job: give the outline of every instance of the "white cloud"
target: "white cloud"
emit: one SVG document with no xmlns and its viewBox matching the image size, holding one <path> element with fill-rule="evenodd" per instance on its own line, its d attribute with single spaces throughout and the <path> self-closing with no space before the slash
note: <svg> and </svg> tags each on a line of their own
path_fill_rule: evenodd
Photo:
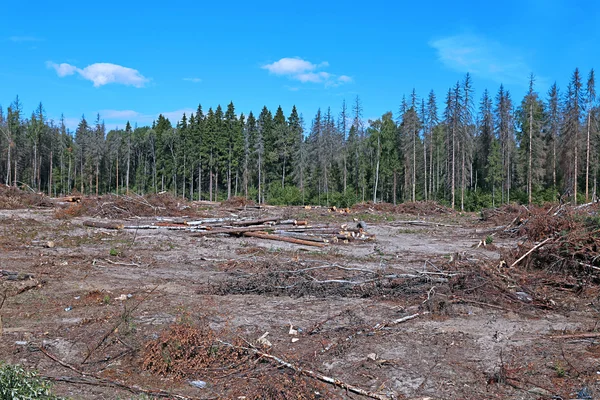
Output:
<svg viewBox="0 0 600 400">
<path fill-rule="evenodd" d="M 102 110 L 98 112 L 101 118 L 110 120 L 117 119 L 132 119 L 141 116 L 141 114 L 135 111 L 131 110 Z"/>
<path fill-rule="evenodd" d="M 77 70 L 77 68 L 69 64 L 65 63 L 58 64 L 51 62 L 47 62 L 46 64 L 48 68 L 53 68 L 56 72 L 59 77 L 64 77 L 69 75 L 73 75 Z"/>
<path fill-rule="evenodd" d="M 466 34 L 459 34 L 430 41 L 429 45 L 437 51 L 438 59 L 446 66 L 458 72 L 464 73 L 469 72 L 475 75 L 501 83 L 526 85 L 531 69 L 524 59 L 519 50 L 480 35 Z"/>
<path fill-rule="evenodd" d="M 194 83 L 201 83 L 202 81 L 202 79 L 200 78 L 195 77 L 191 78 L 185 78 L 182 80 L 187 81 Z"/>
<path fill-rule="evenodd" d="M 98 63 L 92 64 L 82 69 L 66 63 L 57 64 L 50 61 L 46 63 L 47 67 L 52 68 L 56 71 L 59 77 L 64 77 L 68 75 L 78 74 L 85 79 L 93 82 L 94 87 L 99 87 L 111 83 L 116 83 L 139 88 L 144 86 L 149 80 L 134 69 L 110 63 Z"/>
<path fill-rule="evenodd" d="M 337 76 L 328 72 L 319 70 L 329 66 L 329 63 L 326 61 L 316 64 L 306 60 L 297 57 L 291 58 L 286 57 L 270 64 L 263 65 L 261 68 L 269 71 L 269 73 L 280 76 L 284 76 L 290 79 L 305 83 L 323 83 L 327 86 L 337 86 L 344 83 L 348 83 L 352 81 L 349 77 L 345 75 Z"/>
<path fill-rule="evenodd" d="M 278 75 L 295 75 L 307 72 L 308 71 L 312 71 L 317 68 L 317 65 L 311 63 L 311 62 L 303 60 L 299 58 L 283 58 L 271 64 L 264 65 L 262 68 L 267 70 L 271 73 Z"/>
</svg>

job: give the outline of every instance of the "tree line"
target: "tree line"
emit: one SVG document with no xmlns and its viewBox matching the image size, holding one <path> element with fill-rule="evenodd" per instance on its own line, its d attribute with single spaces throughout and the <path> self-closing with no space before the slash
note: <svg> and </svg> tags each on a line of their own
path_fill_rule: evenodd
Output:
<svg viewBox="0 0 600 400">
<path fill-rule="evenodd" d="M 565 90 L 561 92 L 555 82 L 544 96 L 536 91 L 534 75 L 530 77 L 528 91 L 520 102 L 515 102 L 502 84 L 494 94 L 485 89 L 479 101 L 475 99 L 472 78 L 469 74 L 449 88 L 440 104 L 434 92 L 420 98 L 414 89 L 408 97 L 403 97 L 397 113 L 387 112 L 375 120 L 364 121 L 361 101 L 358 96 L 349 104 L 343 101 L 338 111 L 319 109 L 308 125 L 294 106 L 287 117 L 280 106 L 273 114 L 265 105 L 259 113 L 237 114 L 233 101 L 224 109 L 219 105 L 206 111 L 201 107 L 173 123 L 161 115 L 149 126 L 108 130 L 99 114 L 91 123 L 83 116 L 74 133 L 67 129 L 63 118 L 57 122 L 47 118 L 42 103 L 27 117 L 18 96 L 4 111 L 0 106 L 0 183 L 26 187 L 56 196 L 77 191 L 83 194 L 169 192 L 188 199 L 221 200 L 241 195 L 261 203 L 284 204 L 316 204 L 346 206 L 363 201 L 399 203 L 406 201 L 435 200 L 460 210 L 473 210 L 515 201 L 528 204 L 561 199 L 576 203 L 596 199 L 600 164 L 599 106 L 596 98 L 594 70 L 590 71 L 586 80 L 576 68 Z"/>
</svg>

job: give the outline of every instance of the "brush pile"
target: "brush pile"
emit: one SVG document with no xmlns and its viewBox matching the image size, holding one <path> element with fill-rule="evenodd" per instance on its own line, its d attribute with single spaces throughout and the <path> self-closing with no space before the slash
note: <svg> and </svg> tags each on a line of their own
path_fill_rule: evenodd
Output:
<svg viewBox="0 0 600 400">
<path fill-rule="evenodd" d="M 509 265 L 515 266 L 519 263 L 523 266 L 585 275 L 600 273 L 600 206 L 597 202 L 575 207 L 564 205 L 560 206 L 533 208 L 529 210 L 521 206 L 519 211 L 511 214 L 516 216 L 503 231 L 508 234 L 524 240 L 510 256 L 516 260 Z"/>
</svg>

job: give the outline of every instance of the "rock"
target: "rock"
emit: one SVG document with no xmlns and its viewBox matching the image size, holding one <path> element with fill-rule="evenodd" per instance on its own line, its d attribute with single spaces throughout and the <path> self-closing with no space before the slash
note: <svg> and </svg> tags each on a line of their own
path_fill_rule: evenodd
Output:
<svg viewBox="0 0 600 400">
<path fill-rule="evenodd" d="M 377 360 L 377 356 L 376 353 L 371 353 L 367 355 L 367 359 L 372 361 L 376 361 Z"/>
<path fill-rule="evenodd" d="M 531 296 L 525 292 L 519 291 L 521 292 L 516 292 L 515 294 L 520 301 L 526 302 L 530 302 L 533 300 Z"/>
<path fill-rule="evenodd" d="M 188 382 L 191 383 L 189 384 L 197 388 L 202 389 L 206 388 L 207 383 L 205 381 L 197 380 L 196 381 L 192 381 Z"/>
<path fill-rule="evenodd" d="M 360 221 L 359 223 L 358 221 L 357 228 L 367 231 L 365 230 L 367 230 L 367 226 L 366 222 L 362 221 Z"/>
</svg>

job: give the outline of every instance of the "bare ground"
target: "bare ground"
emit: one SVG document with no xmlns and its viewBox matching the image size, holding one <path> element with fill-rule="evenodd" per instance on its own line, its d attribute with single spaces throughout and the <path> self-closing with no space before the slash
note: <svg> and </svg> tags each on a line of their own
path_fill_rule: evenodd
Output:
<svg viewBox="0 0 600 400">
<path fill-rule="evenodd" d="M 84 217 L 57 219 L 53 209 L 0 210 L 0 270 L 7 271 L 0 279 L 6 299 L 1 310 L 3 333 L 0 343 L 0 360 L 32 367 L 56 381 L 55 392 L 73 398 L 142 398 L 137 389 L 159 392 L 165 397 L 216 398 L 361 398 L 358 394 L 296 374 L 265 359 L 246 352 L 238 365 L 226 365 L 181 373 L 160 373 L 147 367 L 149 343 L 155 342 L 174 324 L 205 327 L 224 339 L 238 338 L 242 342 L 303 367 L 388 398 L 489 399 L 583 398 L 600 395 L 600 335 L 595 335 L 599 313 L 597 285 L 577 278 L 538 270 L 514 271 L 497 265 L 516 240 L 494 237 L 493 246 L 473 247 L 493 232 L 493 227 L 479 222 L 475 215 L 450 213 L 423 216 L 373 210 L 333 213 L 326 209 L 276 208 L 243 211 L 204 205 L 197 213 L 208 215 L 275 215 L 341 224 L 364 219 L 377 240 L 333 245 L 319 249 L 246 237 L 192 237 L 189 232 L 165 230 L 108 230 L 83 227 Z M 124 220 L 127 225 L 148 223 L 156 219 L 147 217 Z M 83 372 L 85 376 L 52 360 L 45 352 Z M 36 240 L 55 242 L 51 249 L 32 245 Z M 266 333 L 271 346 L 261 346 L 255 341 Z M 394 325 L 393 320 L 418 313 L 418 317 Z M 189 385 L 192 379 L 206 382 L 204 389 Z M 273 389 L 277 382 L 288 389 Z M 424 224 L 407 224 L 418 219 Z M 290 334 L 290 325 L 298 334 Z"/>
</svg>

